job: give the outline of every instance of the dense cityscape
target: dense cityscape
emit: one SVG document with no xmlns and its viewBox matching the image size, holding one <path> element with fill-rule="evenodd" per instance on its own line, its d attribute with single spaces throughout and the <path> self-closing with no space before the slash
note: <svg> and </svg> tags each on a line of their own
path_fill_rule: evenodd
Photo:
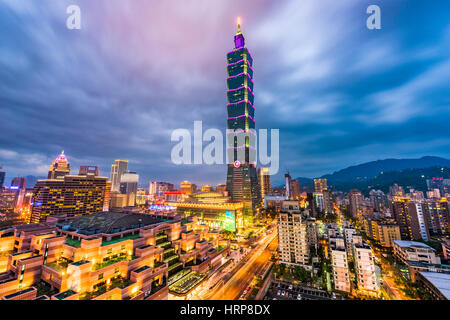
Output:
<svg viewBox="0 0 450 320">
<path fill-rule="evenodd" d="M 2 300 L 293 300 L 379 300 L 449 300 L 450 293 L 450 168 L 443 165 L 433 166 L 432 175 L 421 174 L 404 184 L 400 181 L 390 184 L 385 192 L 373 184 L 363 189 L 341 187 L 325 177 L 316 177 L 309 183 L 291 177 L 292 172 L 283 172 L 285 182 L 280 185 L 273 183 L 269 169 L 257 165 L 250 155 L 257 146 L 251 139 L 234 139 L 227 147 L 228 156 L 233 160 L 223 166 L 223 185 L 194 185 L 195 176 L 186 175 L 180 185 L 165 181 L 143 181 L 127 159 L 111 159 L 111 171 L 102 174 L 99 166 L 91 165 L 71 166 L 71 155 L 62 151 L 49 166 L 47 179 L 38 179 L 30 186 L 25 176 L 9 177 L 10 183 L 6 183 L 8 167 L 0 168 L 0 296 Z M 233 49 L 226 54 L 227 111 L 222 110 L 226 129 L 250 134 L 255 127 L 253 58 L 246 46 L 244 35 L 238 22 Z M 237 157 L 241 150 L 244 155 L 243 160 Z"/>
</svg>

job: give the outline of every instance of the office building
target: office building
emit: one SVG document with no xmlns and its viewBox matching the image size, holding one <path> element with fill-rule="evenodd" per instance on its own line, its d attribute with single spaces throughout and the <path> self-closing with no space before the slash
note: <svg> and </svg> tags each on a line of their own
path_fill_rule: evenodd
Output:
<svg viewBox="0 0 450 320">
<path fill-rule="evenodd" d="M 54 161 L 50 166 L 48 174 L 48 179 L 54 179 L 61 178 L 65 176 L 70 174 L 70 165 L 64 153 L 64 151 L 62 151 L 62 152 Z"/>
<path fill-rule="evenodd" d="M 120 184 L 120 193 L 128 195 L 128 206 L 135 206 L 136 204 L 136 198 L 138 187 L 139 176 L 137 173 L 133 172 L 126 172 L 122 174 Z"/>
<path fill-rule="evenodd" d="M 253 87 L 253 59 L 249 51 L 245 46 L 245 40 L 239 25 L 238 30 L 234 38 L 235 48 L 227 54 L 227 74 L 228 72 L 227 85 L 228 89 L 227 93 L 228 105 L 227 133 L 234 133 L 234 138 L 227 137 L 227 161 L 228 165 L 227 178 L 227 190 L 233 202 L 243 202 L 245 207 L 244 212 L 245 223 L 251 224 L 254 220 L 257 210 L 261 204 L 261 197 L 256 168 L 256 140 L 249 136 L 255 133 L 255 115 Z M 245 136 L 242 140 L 238 138 Z"/>
<path fill-rule="evenodd" d="M 291 177 L 289 173 L 288 173 L 286 174 L 285 175 L 285 193 L 286 199 L 291 200 L 293 200 L 292 191 Z"/>
<path fill-rule="evenodd" d="M 79 169 L 79 174 L 77 175 L 83 175 L 92 174 L 96 176 L 100 175 L 99 174 L 99 171 L 98 166 L 93 166 L 81 165 Z"/>
<path fill-rule="evenodd" d="M 258 171 L 258 178 L 261 191 L 261 199 L 264 203 L 264 200 L 265 196 L 271 192 L 270 172 L 269 168 L 258 168 L 257 173 Z"/>
<path fill-rule="evenodd" d="M 112 166 L 111 171 L 110 182 L 111 180 L 111 191 L 114 192 L 119 192 L 120 190 L 120 186 L 121 178 L 124 173 L 128 171 L 128 160 L 123 160 L 117 159 L 119 160 L 115 160 L 115 162 Z"/>
<path fill-rule="evenodd" d="M 109 206 L 110 184 L 107 177 L 99 177 L 90 174 L 85 176 L 73 176 L 67 175 L 61 178 L 56 179 L 38 180 L 33 189 L 33 194 L 31 204 L 31 223 L 45 222 L 48 216 L 59 215 L 66 215 L 69 217 L 94 214 L 102 211 Z"/>
<path fill-rule="evenodd" d="M 180 185 L 180 191 L 185 194 L 192 194 L 193 192 L 192 184 L 188 181 L 183 181 Z"/>
<path fill-rule="evenodd" d="M 170 183 L 166 182 L 150 181 L 149 186 L 149 195 L 150 195 L 154 198 L 160 198 L 164 197 L 165 192 L 172 191 L 174 191 L 174 185 Z"/>
</svg>

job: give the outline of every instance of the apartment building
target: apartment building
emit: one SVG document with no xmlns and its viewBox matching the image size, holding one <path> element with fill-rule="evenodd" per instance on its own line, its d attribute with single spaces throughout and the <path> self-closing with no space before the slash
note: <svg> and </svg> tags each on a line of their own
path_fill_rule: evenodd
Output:
<svg viewBox="0 0 450 320">
<path fill-rule="evenodd" d="M 309 250 L 308 241 L 307 224 L 301 213 L 290 213 L 280 212 L 278 220 L 278 225 L 279 257 L 279 262 L 289 265 L 300 265 L 309 268 L 308 264 L 309 260 Z"/>
<path fill-rule="evenodd" d="M 362 241 L 360 242 L 355 242 L 353 245 L 353 255 L 355 271 L 358 288 L 358 290 L 366 291 L 371 294 L 376 294 L 380 287 L 380 282 L 377 275 L 376 271 L 376 267 L 372 250 L 368 244 Z"/>
<path fill-rule="evenodd" d="M 405 263 L 408 261 L 419 262 L 429 264 L 441 264 L 440 258 L 436 256 L 436 253 L 434 249 L 424 243 L 411 241 L 395 240 L 393 248 L 394 250 L 394 255 L 400 260 Z"/>
<path fill-rule="evenodd" d="M 332 265 L 333 275 L 334 288 L 339 291 L 350 292 L 351 290 L 348 262 L 347 250 L 346 250 L 344 238 L 339 237 L 337 238 L 330 238 L 329 250 L 330 252 Z"/>
</svg>

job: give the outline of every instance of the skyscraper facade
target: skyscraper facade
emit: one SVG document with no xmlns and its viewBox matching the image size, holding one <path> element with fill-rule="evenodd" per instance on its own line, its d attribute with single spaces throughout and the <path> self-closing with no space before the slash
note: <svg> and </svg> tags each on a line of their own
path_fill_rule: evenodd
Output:
<svg viewBox="0 0 450 320">
<path fill-rule="evenodd" d="M 62 152 L 54 161 L 50 166 L 49 169 L 48 175 L 48 179 L 55 179 L 63 177 L 70 174 L 70 165 L 64 153 L 64 151 L 62 151 Z"/>
<path fill-rule="evenodd" d="M 285 174 L 285 193 L 286 199 L 290 200 L 293 199 L 292 196 L 292 190 L 291 177 L 289 173 Z"/>
<path fill-rule="evenodd" d="M 126 172 L 121 176 L 120 189 L 120 193 L 122 194 L 126 194 L 128 197 L 127 205 L 130 206 L 135 206 L 136 202 L 136 198 L 138 187 L 139 176 L 137 173 L 133 172 Z"/>
<path fill-rule="evenodd" d="M 128 160 L 123 160 L 117 159 L 119 160 L 115 160 L 115 162 L 112 166 L 111 171 L 111 178 L 110 176 L 111 184 L 111 191 L 114 192 L 119 192 L 120 190 L 120 185 L 121 177 L 128 169 Z"/>
<path fill-rule="evenodd" d="M 256 140 L 251 137 L 255 133 L 254 106 L 252 57 L 249 51 L 245 46 L 245 39 L 238 23 L 238 30 L 234 38 L 235 48 L 227 54 L 227 71 L 228 75 L 227 82 L 228 90 L 227 94 L 228 102 L 227 108 L 228 112 L 227 126 L 228 130 L 227 135 L 234 131 L 235 135 L 231 138 L 227 139 L 227 156 L 228 161 L 227 184 L 227 190 L 233 202 L 244 202 L 244 220 L 250 223 L 253 221 L 254 215 L 261 202 L 261 198 L 256 168 L 256 158 L 252 156 L 256 153 Z M 236 135 L 245 136 L 245 139 L 239 139 Z M 243 157 L 237 156 L 243 154 Z"/>
<path fill-rule="evenodd" d="M 257 173 L 258 171 L 258 178 L 260 186 L 261 192 L 261 201 L 264 202 L 264 199 L 267 194 L 271 192 L 270 172 L 271 171 L 267 168 L 258 168 Z"/>
</svg>

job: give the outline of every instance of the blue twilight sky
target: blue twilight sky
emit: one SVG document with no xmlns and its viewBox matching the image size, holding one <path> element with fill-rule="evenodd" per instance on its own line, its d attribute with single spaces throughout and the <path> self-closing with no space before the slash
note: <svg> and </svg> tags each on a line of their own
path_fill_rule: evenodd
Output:
<svg viewBox="0 0 450 320">
<path fill-rule="evenodd" d="M 177 183 L 185 179 L 201 185 L 225 183 L 226 166 L 174 166 L 170 159 L 172 130 L 179 128 L 193 129 L 194 120 L 202 120 L 204 128 L 226 129 L 226 53 L 232 49 L 236 17 L 242 16 L 242 28 L 254 60 L 255 100 L 257 128 L 280 128 L 280 172 L 275 181 L 288 169 L 293 177 L 314 177 L 363 162 L 387 158 L 403 158 L 433 155 L 450 158 L 450 1 L 388 0 L 310 0 L 214 0 L 0 0 L 0 162 L 7 174 L 7 180 L 17 175 L 45 175 L 52 160 L 64 149 L 75 172 L 80 164 L 99 165 L 103 175 L 109 175 L 110 167 L 115 158 L 129 159 L 129 169 L 139 172 L 141 184 L 146 185 L 148 180 L 162 180 Z M 72 3 L 81 7 L 82 30 L 66 29 L 66 9 Z M 368 30 L 366 8 L 373 3 L 381 7 L 382 30 Z"/>
</svg>

